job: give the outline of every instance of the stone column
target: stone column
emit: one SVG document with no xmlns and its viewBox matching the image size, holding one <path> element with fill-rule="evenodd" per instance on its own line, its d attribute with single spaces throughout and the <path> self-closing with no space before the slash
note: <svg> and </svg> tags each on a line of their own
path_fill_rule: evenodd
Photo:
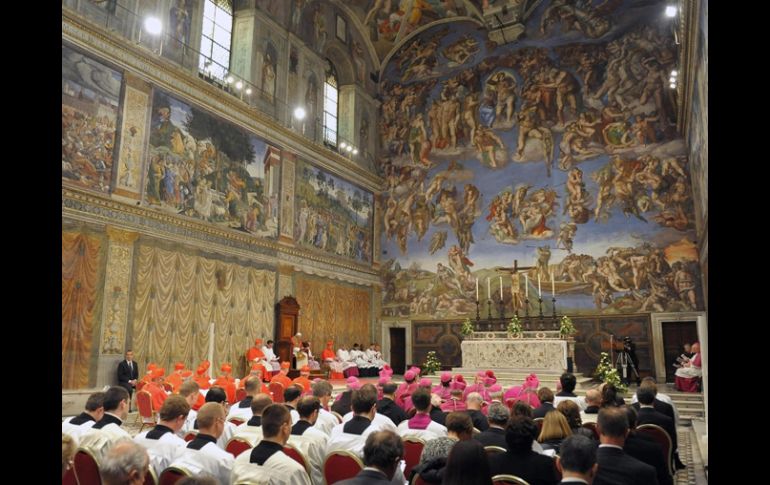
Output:
<svg viewBox="0 0 770 485">
<path fill-rule="evenodd" d="M 126 231 L 112 226 L 107 226 L 108 245 L 106 265 L 106 272 L 104 280 L 102 318 L 99 345 L 99 357 L 96 380 L 97 387 L 116 384 L 117 378 L 115 373 L 117 364 L 122 358 L 126 348 L 128 328 L 129 298 L 134 247 L 134 243 L 139 238 L 139 233 Z"/>
</svg>

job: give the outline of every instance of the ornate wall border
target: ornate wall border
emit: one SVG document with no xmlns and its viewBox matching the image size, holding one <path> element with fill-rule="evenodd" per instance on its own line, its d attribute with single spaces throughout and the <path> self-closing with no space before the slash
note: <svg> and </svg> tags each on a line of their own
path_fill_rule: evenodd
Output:
<svg viewBox="0 0 770 485">
<path fill-rule="evenodd" d="M 282 263 L 293 266 L 300 272 L 341 280 L 360 285 L 368 286 L 379 283 L 379 273 L 368 266 L 339 260 L 296 248 L 286 246 L 274 241 L 241 234 L 194 220 L 156 211 L 145 207 L 130 205 L 86 192 L 64 187 L 62 191 L 62 218 L 93 223 L 100 225 L 111 225 L 157 238 L 183 244 L 210 251 L 216 251 L 275 266 Z"/>
</svg>

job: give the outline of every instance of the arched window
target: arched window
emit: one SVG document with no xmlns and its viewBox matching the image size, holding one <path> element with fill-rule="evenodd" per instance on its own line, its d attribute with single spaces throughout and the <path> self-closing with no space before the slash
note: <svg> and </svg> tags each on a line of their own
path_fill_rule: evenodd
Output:
<svg viewBox="0 0 770 485">
<path fill-rule="evenodd" d="M 201 39 L 199 66 L 200 70 L 219 79 L 224 79 L 229 70 L 232 33 L 232 0 L 205 0 Z"/>
<path fill-rule="evenodd" d="M 338 82 L 336 72 L 333 65 L 327 61 L 327 67 L 324 85 L 323 125 L 324 143 L 336 148 L 337 144 L 338 116 Z"/>
</svg>

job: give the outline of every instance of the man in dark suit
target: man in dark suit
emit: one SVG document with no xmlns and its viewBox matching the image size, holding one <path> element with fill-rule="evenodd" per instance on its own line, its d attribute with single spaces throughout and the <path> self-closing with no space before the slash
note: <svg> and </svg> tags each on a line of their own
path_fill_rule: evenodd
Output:
<svg viewBox="0 0 770 485">
<path fill-rule="evenodd" d="M 678 448 L 678 443 L 676 430 L 673 418 L 666 415 L 655 410 L 654 404 L 655 398 L 654 392 L 648 387 L 640 386 L 637 392 L 637 397 L 639 401 L 640 407 L 638 411 L 638 417 L 637 421 L 638 425 L 649 424 L 654 424 L 664 429 L 669 435 L 671 439 L 674 452 L 676 453 Z"/>
<path fill-rule="evenodd" d="M 554 485 L 558 483 L 554 462 L 551 457 L 537 453 L 532 450 L 532 443 L 539 433 L 537 427 L 529 417 L 521 416 L 514 416 L 509 420 L 506 430 L 507 453 L 494 453 L 488 457 L 491 475 L 510 474 L 515 475 L 525 480 L 532 485 Z"/>
<path fill-rule="evenodd" d="M 629 428 L 626 410 L 621 407 L 605 407 L 600 410 L 597 423 L 600 434 L 600 445 L 597 453 L 598 469 L 593 485 L 658 485 L 656 470 L 652 467 L 626 454 L 623 449 Z"/>
<path fill-rule="evenodd" d="M 125 360 L 120 362 L 117 369 L 118 385 L 126 389 L 129 394 L 129 412 L 130 410 L 130 405 L 134 387 L 135 388 L 139 373 L 137 364 L 133 360 L 133 353 L 131 349 L 128 349 L 125 354 Z"/>
<path fill-rule="evenodd" d="M 562 480 L 560 484 L 572 483 L 570 484 L 581 483 L 592 484 L 597 471 L 597 446 L 595 440 L 586 437 L 581 435 L 571 435 L 563 441 L 560 448 L 561 454 L 557 459 L 556 464 L 558 469 L 562 474 Z"/>
<path fill-rule="evenodd" d="M 476 439 L 485 446 L 498 446 L 503 448 L 507 448 L 507 444 L 505 440 L 505 428 L 510 416 L 510 412 L 505 405 L 499 403 L 495 403 L 489 406 L 487 417 L 489 424 L 489 428 L 485 431 L 477 435 Z"/>
<path fill-rule="evenodd" d="M 653 406 L 655 410 L 671 418 L 676 423 L 675 413 L 672 405 L 663 401 L 657 397 L 657 386 L 653 380 L 646 378 L 644 378 L 637 391 L 637 401 L 631 405 L 636 409 L 637 413 L 641 407 L 638 401 L 638 390 L 643 388 L 648 389 L 652 392 L 654 397 Z"/>
<path fill-rule="evenodd" d="M 368 437 L 363 450 L 365 468 L 354 477 L 337 483 L 339 485 L 390 485 L 404 454 L 403 443 L 399 435 L 391 431 L 385 430 L 371 433 Z"/>
<path fill-rule="evenodd" d="M 383 385 L 383 397 L 377 403 L 377 413 L 382 414 L 391 419 L 396 426 L 402 421 L 407 419 L 407 415 L 401 407 L 397 406 L 393 399 L 398 385 L 388 381 L 388 383 Z"/>
<path fill-rule="evenodd" d="M 673 485 L 673 479 L 669 471 L 669 467 L 666 462 L 666 458 L 660 445 L 651 438 L 635 431 L 637 420 L 637 411 L 631 406 L 625 406 L 629 423 L 629 434 L 627 435 L 623 450 L 627 454 L 645 463 L 652 466 L 656 469 L 659 485 Z"/>
<path fill-rule="evenodd" d="M 538 398 L 542 404 L 540 406 L 533 410 L 533 419 L 544 418 L 547 413 L 555 409 L 553 403 L 554 399 L 554 395 L 552 391 L 547 387 L 541 387 L 537 392 Z"/>
</svg>

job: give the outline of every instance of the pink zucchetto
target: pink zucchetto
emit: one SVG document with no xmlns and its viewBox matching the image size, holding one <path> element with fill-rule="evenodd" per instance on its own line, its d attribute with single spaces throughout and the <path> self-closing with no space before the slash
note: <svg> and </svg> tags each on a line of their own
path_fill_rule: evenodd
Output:
<svg viewBox="0 0 770 485">
<path fill-rule="evenodd" d="M 457 390 L 464 391 L 466 387 L 466 383 L 463 381 L 453 381 L 450 385 L 450 390 Z"/>
<path fill-rule="evenodd" d="M 410 368 L 404 375 L 404 379 L 408 382 L 412 382 L 416 378 L 416 374 Z"/>
<path fill-rule="evenodd" d="M 346 381 L 347 385 L 348 388 L 352 390 L 357 390 L 361 388 L 361 384 L 359 380 L 355 377 L 353 376 L 349 376 Z"/>
<path fill-rule="evenodd" d="M 419 387 L 428 387 L 428 388 L 432 387 L 432 383 L 430 379 L 428 378 L 421 378 L 418 384 Z"/>
<path fill-rule="evenodd" d="M 452 376 L 450 372 L 448 371 L 444 371 L 441 375 L 440 380 L 441 382 L 446 383 L 451 381 L 452 380 Z"/>
</svg>

